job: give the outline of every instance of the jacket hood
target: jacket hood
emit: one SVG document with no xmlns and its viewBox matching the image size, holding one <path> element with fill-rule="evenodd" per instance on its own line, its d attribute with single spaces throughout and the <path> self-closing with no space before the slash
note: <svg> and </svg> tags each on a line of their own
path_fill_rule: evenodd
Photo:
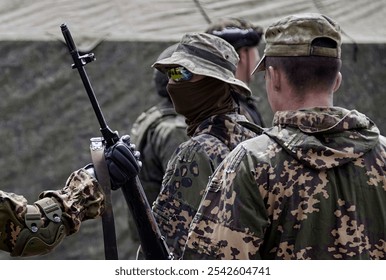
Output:
<svg viewBox="0 0 386 280">
<path fill-rule="evenodd" d="M 376 126 L 369 118 L 355 110 L 350 111 L 339 107 L 330 107 L 326 108 L 313 108 L 308 110 L 288 111 L 280 111 L 275 114 L 273 122 L 274 126 L 263 132 L 272 138 L 296 159 L 306 165 L 316 169 L 327 169 L 342 165 L 358 158 L 373 148 L 379 142 L 379 130 Z"/>
</svg>

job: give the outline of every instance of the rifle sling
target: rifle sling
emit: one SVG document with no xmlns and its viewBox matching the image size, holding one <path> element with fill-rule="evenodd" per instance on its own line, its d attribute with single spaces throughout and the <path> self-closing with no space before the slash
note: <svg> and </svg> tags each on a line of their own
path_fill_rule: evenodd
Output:
<svg viewBox="0 0 386 280">
<path fill-rule="evenodd" d="M 118 255 L 116 241 L 116 237 L 114 217 L 112 204 L 110 178 L 105 160 L 104 151 L 105 146 L 100 143 L 100 145 L 90 145 L 91 156 L 95 171 L 97 179 L 99 183 L 102 187 L 105 195 L 105 208 L 104 212 L 102 216 L 102 224 L 104 241 L 105 257 L 106 260 L 118 260 Z M 96 141 L 93 137 L 91 141 Z"/>
</svg>

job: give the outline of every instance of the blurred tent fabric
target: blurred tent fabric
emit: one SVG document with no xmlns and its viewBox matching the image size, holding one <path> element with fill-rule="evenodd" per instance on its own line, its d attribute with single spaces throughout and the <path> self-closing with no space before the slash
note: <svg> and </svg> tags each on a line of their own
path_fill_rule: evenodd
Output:
<svg viewBox="0 0 386 280">
<path fill-rule="evenodd" d="M 92 0 L 8 0 L 0 2 L 0 40 L 48 40 L 61 39 L 59 27 L 60 23 L 66 23 L 72 31 L 80 49 L 89 50 L 103 40 L 132 41 L 178 41 L 184 33 L 199 30 L 204 30 L 209 21 L 228 16 L 245 18 L 265 28 L 275 20 L 289 14 L 308 12 L 319 12 L 330 16 L 338 21 L 346 35 L 344 40 L 359 43 L 386 43 L 386 0 L 380 0 L 286 0 L 197 0 Z"/>
</svg>

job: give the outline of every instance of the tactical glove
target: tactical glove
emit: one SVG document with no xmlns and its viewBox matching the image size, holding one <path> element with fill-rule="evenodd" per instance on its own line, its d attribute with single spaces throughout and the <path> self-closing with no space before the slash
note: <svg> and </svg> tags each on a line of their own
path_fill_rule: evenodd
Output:
<svg viewBox="0 0 386 280">
<path fill-rule="evenodd" d="M 128 183 L 129 180 L 137 176 L 142 165 L 142 162 L 139 160 L 140 154 L 139 152 L 135 150 L 135 145 L 130 144 L 130 136 L 125 135 L 120 138 L 118 142 L 111 146 L 105 149 L 105 158 L 110 177 L 111 183 L 111 188 L 114 190 L 118 189 Z"/>
<path fill-rule="evenodd" d="M 53 250 L 65 237 L 78 231 L 82 221 L 100 216 L 104 209 L 104 194 L 98 183 L 85 169 L 81 169 L 72 173 L 68 179 L 64 188 L 56 191 L 47 191 L 40 194 L 39 199 L 32 205 L 28 205 L 26 199 L 22 196 L 10 193 L 0 192 L 0 249 L 11 253 L 11 256 L 20 256 L 24 257 L 45 254 Z"/>
</svg>

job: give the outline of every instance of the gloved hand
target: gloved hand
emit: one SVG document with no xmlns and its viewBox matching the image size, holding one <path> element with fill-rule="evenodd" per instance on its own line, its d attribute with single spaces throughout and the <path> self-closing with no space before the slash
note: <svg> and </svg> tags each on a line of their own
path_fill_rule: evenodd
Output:
<svg viewBox="0 0 386 280">
<path fill-rule="evenodd" d="M 105 149 L 105 158 L 110 177 L 111 183 L 111 188 L 114 190 L 118 189 L 123 186 L 131 179 L 137 176 L 142 165 L 142 162 L 139 160 L 140 154 L 139 152 L 135 150 L 135 145 L 130 143 L 130 135 L 125 135 L 120 138 L 118 142 L 111 146 Z"/>
</svg>

